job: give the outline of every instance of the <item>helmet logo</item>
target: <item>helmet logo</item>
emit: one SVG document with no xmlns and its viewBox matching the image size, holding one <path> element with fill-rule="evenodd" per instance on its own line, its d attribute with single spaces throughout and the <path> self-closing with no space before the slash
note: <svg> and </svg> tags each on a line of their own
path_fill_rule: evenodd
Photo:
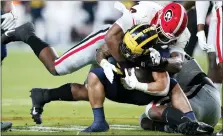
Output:
<svg viewBox="0 0 223 136">
<path fill-rule="evenodd" d="M 170 21 L 172 18 L 172 11 L 171 10 L 167 10 L 165 14 L 164 13 L 164 18 L 166 22 Z"/>
</svg>

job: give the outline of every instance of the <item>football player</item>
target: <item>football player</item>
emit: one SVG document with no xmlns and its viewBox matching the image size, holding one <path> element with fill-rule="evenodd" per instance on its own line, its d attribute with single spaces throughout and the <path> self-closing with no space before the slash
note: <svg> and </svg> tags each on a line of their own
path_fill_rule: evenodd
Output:
<svg viewBox="0 0 223 136">
<path fill-rule="evenodd" d="M 1 30 L 2 32 L 14 29 L 16 25 L 16 21 L 15 21 L 17 17 L 16 18 L 15 9 L 12 2 L 10 1 L 1 1 Z M 6 58 L 7 54 L 7 50 L 6 45 L 1 45 L 1 63 L 2 65 L 2 61 Z M 1 122 L 1 130 L 4 131 L 5 131 L 11 128 L 12 124 L 11 122 Z"/>
<path fill-rule="evenodd" d="M 223 77 L 222 73 L 223 75 L 222 69 L 223 69 L 222 65 L 223 61 L 222 46 L 222 1 L 200 1 L 196 1 L 197 22 L 197 26 L 198 30 L 197 29 L 198 44 L 201 48 L 203 50 L 207 52 L 210 57 L 209 61 L 210 61 L 209 69 L 208 74 L 210 78 L 214 81 L 215 85 L 218 90 L 221 90 L 221 84 Z M 212 2 L 213 6 L 210 20 L 208 36 L 207 39 L 205 35 L 204 28 L 205 22 L 209 6 L 210 6 L 210 2 Z M 217 66 L 218 64 L 219 68 Z"/>
<path fill-rule="evenodd" d="M 195 59 L 192 58 L 187 55 L 185 55 L 185 59 L 183 65 L 183 66 L 180 72 L 173 75 L 173 76 L 178 82 L 181 87 L 189 100 L 189 101 L 196 116 L 197 120 L 204 122 L 214 127 L 218 122 L 221 116 L 221 108 L 220 91 L 215 88 L 213 83 L 207 76 L 203 71 Z M 148 130 L 157 130 L 168 131 L 164 124 L 165 123 L 161 124 L 159 122 L 155 122 L 149 119 L 146 115 L 147 114 L 143 114 L 140 119 L 140 125 L 143 129 Z M 159 105 L 164 105 L 169 103 L 170 99 L 166 98 L 156 103 L 151 103 L 149 106 L 152 104 Z"/>
<path fill-rule="evenodd" d="M 120 49 L 124 58 L 127 58 L 128 64 L 124 69 L 117 64 L 108 63 L 107 59 L 111 54 L 106 46 L 102 46 L 97 52 L 97 60 L 102 68 L 92 69 L 88 76 L 88 82 L 84 85 L 74 83 L 72 84 L 66 84 L 58 88 L 50 89 L 40 89 L 36 88 L 31 90 L 31 96 L 33 104 L 32 116 L 37 123 L 40 123 L 41 117 L 39 113 L 37 116 L 37 110 L 43 107 L 45 103 L 55 100 L 64 100 L 68 101 L 81 100 L 89 100 L 91 104 L 94 115 L 94 121 L 91 126 L 84 130 L 83 132 L 103 132 L 108 130 L 109 126 L 106 121 L 103 108 L 103 104 L 105 97 L 111 100 L 121 103 L 125 103 L 139 105 L 145 105 L 154 101 L 158 101 L 168 95 L 171 97 L 171 102 L 173 107 L 160 106 L 150 107 L 150 111 L 149 116 L 154 119 L 166 122 L 178 132 L 185 134 L 204 134 L 212 132 L 212 127 L 204 123 L 196 122 L 196 119 L 188 101 L 180 87 L 174 79 L 170 79 L 168 73 L 157 68 L 140 69 L 138 70 L 131 67 L 137 66 L 133 62 L 141 59 L 140 57 L 149 53 L 155 53 L 153 49 L 149 48 L 151 44 L 157 46 L 158 35 L 157 35 L 154 27 L 149 27 L 146 25 L 139 25 L 128 31 L 125 36 Z M 111 65 L 108 67 L 113 67 L 114 72 L 107 72 L 109 73 L 113 73 L 114 80 L 107 79 L 104 71 L 109 70 L 107 65 Z M 130 73 L 126 70 L 130 67 Z M 167 53 L 163 53 L 166 57 Z M 152 71 L 160 71 L 158 72 L 150 72 Z M 200 128 L 203 131 L 199 131 Z"/>
<path fill-rule="evenodd" d="M 117 48 L 123 37 L 124 33 L 134 25 L 148 23 L 156 25 L 157 29 L 159 33 L 159 42 L 164 44 L 172 42 L 175 46 L 171 50 L 172 59 L 160 59 L 167 61 L 160 62 L 158 57 L 157 63 L 163 63 L 168 65 L 167 69 L 174 71 L 179 71 L 181 67 L 182 59 L 183 56 L 179 56 L 177 52 L 182 52 L 184 47 L 187 42 L 189 38 L 190 34 L 187 28 L 186 30 L 187 18 L 186 13 L 184 9 L 181 5 L 176 3 L 172 3 L 168 5 L 163 8 L 159 4 L 152 2 L 140 2 L 136 5 L 131 8 L 131 12 L 125 8 L 122 4 L 117 2 L 115 5 L 116 8 L 123 11 L 123 16 L 119 19 L 112 26 L 110 25 L 104 26 L 93 32 L 78 44 L 59 57 L 53 48 L 50 47 L 48 43 L 44 42 L 39 38 L 35 35 L 34 30 L 32 24 L 27 23 L 15 29 L 15 31 L 10 31 L 4 34 L 1 38 L 2 43 L 7 43 L 13 41 L 22 41 L 28 44 L 32 49 L 41 62 L 42 62 L 51 74 L 56 75 L 63 75 L 71 73 L 89 64 L 93 64 L 97 65 L 95 58 L 96 49 L 97 49 L 106 43 L 111 51 L 113 56 L 118 56 L 113 51 L 111 47 L 114 43 L 114 48 Z M 177 40 L 176 44 L 175 41 L 178 36 L 180 36 Z M 115 59 L 119 60 L 118 58 Z"/>
</svg>

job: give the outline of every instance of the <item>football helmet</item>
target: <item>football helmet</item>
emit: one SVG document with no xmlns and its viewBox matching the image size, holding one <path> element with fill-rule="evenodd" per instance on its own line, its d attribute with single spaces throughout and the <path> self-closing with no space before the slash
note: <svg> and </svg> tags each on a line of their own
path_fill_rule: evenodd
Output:
<svg viewBox="0 0 223 136">
<path fill-rule="evenodd" d="M 153 26 L 152 26 L 145 24 L 139 24 L 141 25 L 136 25 L 134 26 L 126 32 L 124 36 L 123 41 L 120 46 L 120 50 L 122 54 L 126 59 L 134 62 L 136 58 L 142 55 L 150 54 L 149 53 L 149 48 L 154 46 L 157 45 L 158 38 L 158 34 L 156 32 L 156 28 Z"/>
<path fill-rule="evenodd" d="M 188 20 L 187 12 L 181 4 L 175 3 L 174 2 L 167 5 L 161 10 L 156 13 L 151 22 L 151 24 L 152 24 L 156 25 L 159 41 L 160 42 L 164 44 L 170 43 L 171 41 L 175 40 L 180 36 L 187 26 Z"/>
</svg>

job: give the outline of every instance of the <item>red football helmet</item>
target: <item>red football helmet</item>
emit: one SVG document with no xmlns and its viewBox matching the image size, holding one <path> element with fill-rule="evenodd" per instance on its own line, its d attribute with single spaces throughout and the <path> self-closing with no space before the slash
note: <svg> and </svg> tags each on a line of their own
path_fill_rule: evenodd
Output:
<svg viewBox="0 0 223 136">
<path fill-rule="evenodd" d="M 171 3 L 167 5 L 163 8 L 163 9 L 157 12 L 153 19 L 151 23 L 157 25 L 157 30 L 159 37 L 159 41 L 162 43 L 166 44 L 174 40 L 176 40 L 177 37 L 180 36 L 187 26 L 188 21 L 188 17 L 186 11 L 182 5 L 177 3 Z"/>
</svg>

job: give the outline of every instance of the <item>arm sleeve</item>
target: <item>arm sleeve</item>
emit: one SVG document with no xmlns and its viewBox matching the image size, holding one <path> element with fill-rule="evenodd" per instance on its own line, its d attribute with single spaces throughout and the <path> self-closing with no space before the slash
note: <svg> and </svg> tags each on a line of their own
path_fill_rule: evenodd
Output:
<svg viewBox="0 0 223 136">
<path fill-rule="evenodd" d="M 115 23 L 119 25 L 123 31 L 124 33 L 134 25 L 133 18 L 131 12 L 127 9 L 126 8 L 121 2 L 116 2 L 114 6 L 115 8 L 119 10 L 119 11 L 123 13 L 122 17 L 118 19 Z"/>
<path fill-rule="evenodd" d="M 185 47 L 188 43 L 191 35 L 188 29 L 189 28 L 186 28 L 181 35 L 177 40 L 176 44 L 171 46 L 170 51 L 170 53 L 177 52 L 185 54 L 185 53 L 184 49 Z"/>
<path fill-rule="evenodd" d="M 210 6 L 210 1 L 196 1 L 195 5 L 196 7 L 197 20 L 197 24 L 205 24 L 205 22 L 209 6 Z"/>
</svg>

